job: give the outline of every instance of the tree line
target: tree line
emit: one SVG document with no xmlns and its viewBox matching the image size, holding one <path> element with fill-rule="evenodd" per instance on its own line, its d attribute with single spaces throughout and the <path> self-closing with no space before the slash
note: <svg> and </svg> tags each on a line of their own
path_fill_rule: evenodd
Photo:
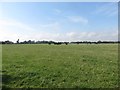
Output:
<svg viewBox="0 0 120 90">
<path fill-rule="evenodd" d="M 51 45 L 52 44 L 57 45 L 66 44 L 64 45 L 73 44 L 111 44 L 120 43 L 120 41 L 100 41 L 100 40 L 95 42 L 91 41 L 83 41 L 69 42 L 62 42 L 48 41 L 43 41 L 45 40 L 41 41 L 34 41 L 30 40 L 21 42 L 20 43 L 19 38 L 16 42 L 16 43 L 13 42 L 8 40 L 6 41 L 0 41 L 0 44 L 48 44 Z"/>
</svg>

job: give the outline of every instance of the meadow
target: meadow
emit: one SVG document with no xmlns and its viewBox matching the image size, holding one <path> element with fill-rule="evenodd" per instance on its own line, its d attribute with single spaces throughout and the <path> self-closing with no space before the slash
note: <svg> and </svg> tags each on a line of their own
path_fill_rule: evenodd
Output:
<svg viewBox="0 0 120 90">
<path fill-rule="evenodd" d="M 2 86 L 8 88 L 113 88 L 118 87 L 118 45 L 116 44 L 93 44 L 89 45 L 85 44 L 75 45 L 53 45 L 33 44 L 15 44 L 11 45 L 2 45 L 2 77 L 3 81 Z"/>
</svg>

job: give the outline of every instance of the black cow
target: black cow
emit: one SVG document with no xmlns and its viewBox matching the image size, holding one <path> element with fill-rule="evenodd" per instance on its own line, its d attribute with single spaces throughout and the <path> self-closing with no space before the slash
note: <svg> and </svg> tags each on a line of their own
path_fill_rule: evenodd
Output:
<svg viewBox="0 0 120 90">
<path fill-rule="evenodd" d="M 54 42 L 54 45 L 61 45 L 63 43 L 59 42 Z"/>
<path fill-rule="evenodd" d="M 68 42 L 63 42 L 67 45 L 68 45 Z"/>
</svg>

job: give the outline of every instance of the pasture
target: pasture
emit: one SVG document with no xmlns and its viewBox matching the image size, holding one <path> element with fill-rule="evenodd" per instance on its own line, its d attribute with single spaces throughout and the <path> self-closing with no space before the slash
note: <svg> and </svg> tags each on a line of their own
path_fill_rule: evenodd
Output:
<svg viewBox="0 0 120 90">
<path fill-rule="evenodd" d="M 15 44 L 11 45 L 2 45 L 2 74 L 3 82 L 2 86 L 4 87 L 11 88 L 59 88 L 113 88 L 118 87 L 118 45 L 116 44 L 93 44 L 89 45 L 85 44 L 75 45 L 53 45 L 33 44 Z"/>
</svg>

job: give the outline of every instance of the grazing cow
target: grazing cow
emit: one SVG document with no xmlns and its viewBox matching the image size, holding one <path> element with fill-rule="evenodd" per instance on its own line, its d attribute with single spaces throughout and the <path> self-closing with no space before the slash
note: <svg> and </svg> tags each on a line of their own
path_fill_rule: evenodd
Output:
<svg viewBox="0 0 120 90">
<path fill-rule="evenodd" d="M 66 45 L 68 45 L 68 42 L 65 42 Z"/>
<path fill-rule="evenodd" d="M 63 43 L 59 42 L 54 42 L 54 45 L 61 45 Z"/>
<path fill-rule="evenodd" d="M 98 44 L 98 42 L 95 42 L 95 44 Z"/>
<path fill-rule="evenodd" d="M 53 43 L 49 42 L 48 44 L 51 45 Z"/>
</svg>

